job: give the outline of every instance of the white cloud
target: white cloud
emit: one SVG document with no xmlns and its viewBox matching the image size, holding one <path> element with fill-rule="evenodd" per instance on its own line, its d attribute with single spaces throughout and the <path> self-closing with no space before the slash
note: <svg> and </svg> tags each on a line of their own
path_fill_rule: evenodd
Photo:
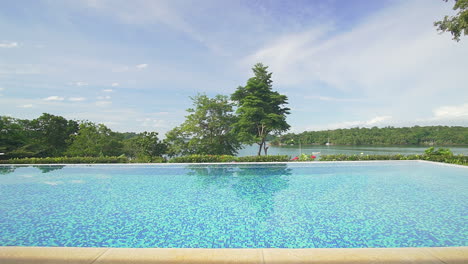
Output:
<svg viewBox="0 0 468 264">
<path fill-rule="evenodd" d="M 94 103 L 96 104 L 95 105 L 99 107 L 107 107 L 111 105 L 113 103 L 110 101 L 98 101 Z"/>
<path fill-rule="evenodd" d="M 310 99 L 316 99 L 321 101 L 334 102 L 360 102 L 364 101 L 363 99 L 353 98 L 340 98 L 324 96 L 316 95 L 318 96 L 306 96 L 303 98 Z"/>
<path fill-rule="evenodd" d="M 80 87 L 85 86 L 87 86 L 90 85 L 86 82 L 79 81 L 77 82 L 71 82 L 68 84 Z"/>
<path fill-rule="evenodd" d="M 84 101 L 87 99 L 83 97 L 71 97 L 67 99 L 70 101 L 77 102 Z"/>
<path fill-rule="evenodd" d="M 148 67 L 148 64 L 139 64 L 135 66 L 137 67 L 136 68 L 140 69 L 144 69 Z"/>
<path fill-rule="evenodd" d="M 106 100 L 111 99 L 111 96 L 98 96 L 97 99 L 100 100 Z"/>
<path fill-rule="evenodd" d="M 43 100 L 48 101 L 63 101 L 64 99 L 64 97 L 56 96 L 50 96 L 48 97 L 43 99 Z"/>
<path fill-rule="evenodd" d="M 5 89 L 1 87 L 0 86 L 0 91 L 4 91 Z"/>
<path fill-rule="evenodd" d="M 112 87 L 116 87 L 120 85 L 119 84 L 118 82 L 115 82 L 111 84 Z"/>
<path fill-rule="evenodd" d="M 329 124 L 324 126 L 318 127 L 309 127 L 305 130 L 315 130 L 334 129 L 343 128 L 364 127 L 369 127 L 376 126 L 389 125 L 389 123 L 392 118 L 392 116 L 384 115 L 386 116 L 377 116 L 368 120 L 358 121 L 346 121 L 337 123 Z"/>
<path fill-rule="evenodd" d="M 23 104 L 25 105 L 21 105 L 18 107 L 23 108 L 31 108 L 34 106 L 31 104 Z"/>
<path fill-rule="evenodd" d="M 104 89 L 103 92 L 113 92 L 113 90 L 111 89 Z M 112 86 L 114 86 L 113 84 Z"/>
<path fill-rule="evenodd" d="M 468 60 L 461 58 L 468 58 L 468 41 L 453 42 L 449 34 L 439 35 L 433 25 L 433 21 L 451 9 L 448 5 L 434 1 L 401 1 L 384 9 L 365 19 L 359 24 L 346 31 L 332 32 L 328 24 L 317 24 L 314 30 L 306 30 L 302 33 L 297 33 L 279 36 L 276 40 L 258 49 L 240 61 L 244 68 L 249 68 L 255 63 L 260 61 L 269 66 L 272 72 L 276 87 L 298 87 L 304 93 L 316 93 L 326 88 L 333 97 L 315 97 L 320 100 L 339 101 L 340 94 L 355 94 L 361 98 L 367 98 L 380 107 L 387 107 L 386 112 L 409 118 L 417 118 L 432 105 L 440 103 L 446 104 L 459 98 L 468 98 L 465 79 Z"/>
<path fill-rule="evenodd" d="M 468 104 L 462 104 L 464 105 L 454 106 L 444 106 L 437 108 L 433 110 L 435 120 L 436 119 L 458 119 L 463 118 L 468 120 Z"/>
<path fill-rule="evenodd" d="M 14 48 L 19 46 L 17 42 L 2 42 L 4 43 L 0 43 L 0 48 Z"/>
</svg>

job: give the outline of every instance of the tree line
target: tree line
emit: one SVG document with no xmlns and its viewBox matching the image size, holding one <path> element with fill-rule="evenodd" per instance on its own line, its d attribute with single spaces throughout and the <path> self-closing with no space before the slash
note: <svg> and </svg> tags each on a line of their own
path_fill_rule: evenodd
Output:
<svg viewBox="0 0 468 264">
<path fill-rule="evenodd" d="M 272 145 L 296 145 L 300 144 L 321 145 L 328 143 L 336 145 L 468 145 L 468 127 L 455 126 L 451 127 L 445 126 L 416 126 L 412 127 L 404 127 L 400 128 L 392 127 L 377 128 L 379 127 L 365 128 L 359 128 L 341 129 L 321 131 L 307 131 L 300 133 L 290 133 L 277 137 L 272 140 Z"/>
<path fill-rule="evenodd" d="M 287 97 L 272 90 L 272 73 L 268 72 L 268 67 L 258 62 L 253 68 L 254 76 L 249 78 L 245 86 L 239 86 L 232 95 L 217 95 L 211 98 L 203 94 L 199 94 L 191 98 L 193 102 L 193 107 L 188 109 L 186 119 L 183 123 L 167 133 L 165 141 L 158 138 L 158 132 L 128 133 L 122 133 L 113 131 L 103 124 L 97 124 L 87 121 L 68 120 L 63 117 L 45 113 L 33 120 L 19 119 L 6 116 L 0 116 L 0 147 L 1 159 L 33 157 L 58 157 L 62 156 L 75 157 L 93 157 L 116 156 L 124 155 L 142 162 L 154 162 L 166 155 L 170 157 L 186 155 L 208 154 L 215 155 L 235 155 L 243 144 L 259 144 L 258 155 L 267 154 L 268 147 L 266 143 L 268 137 L 274 134 L 279 134 L 289 129 L 289 125 L 286 121 L 286 116 L 289 112 L 289 108 L 285 107 L 287 103 Z"/>
</svg>

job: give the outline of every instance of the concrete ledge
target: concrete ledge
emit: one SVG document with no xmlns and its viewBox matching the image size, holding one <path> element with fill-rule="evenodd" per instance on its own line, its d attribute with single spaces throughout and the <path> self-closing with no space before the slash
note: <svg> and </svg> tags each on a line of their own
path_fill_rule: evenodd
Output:
<svg viewBox="0 0 468 264">
<path fill-rule="evenodd" d="M 27 264 L 31 263 L 56 264 L 66 263 L 89 264 L 134 263 L 155 263 L 176 264 L 180 263 L 209 264 L 214 263 L 251 264 L 280 264 L 285 263 L 304 264 L 315 263 L 332 264 L 347 263 L 423 263 L 451 263 L 455 264 L 468 263 L 468 247 L 411 248 L 368 248 L 346 249 L 188 249 L 166 248 L 146 248 L 142 249 L 126 248 L 85 248 L 43 247 L 0 247 L 0 264 Z"/>
</svg>

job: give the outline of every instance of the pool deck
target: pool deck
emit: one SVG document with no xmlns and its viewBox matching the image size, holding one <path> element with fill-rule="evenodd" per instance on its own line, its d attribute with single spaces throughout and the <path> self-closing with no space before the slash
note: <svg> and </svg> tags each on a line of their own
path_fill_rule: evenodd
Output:
<svg viewBox="0 0 468 264">
<path fill-rule="evenodd" d="M 320 263 L 324 264 L 357 263 L 450 263 L 468 263 L 468 247 L 398 248 L 367 248 L 345 249 L 199 249 L 155 248 L 78 248 L 56 247 L 0 247 L 0 264 L 27 264 L 31 263 L 52 264 L 67 263 L 90 264 L 133 263 L 146 264 L 144 263 L 186 264 L 190 263 L 197 264 L 226 263 L 238 264 L 245 263 L 272 264 L 293 263 L 297 264 Z"/>
</svg>

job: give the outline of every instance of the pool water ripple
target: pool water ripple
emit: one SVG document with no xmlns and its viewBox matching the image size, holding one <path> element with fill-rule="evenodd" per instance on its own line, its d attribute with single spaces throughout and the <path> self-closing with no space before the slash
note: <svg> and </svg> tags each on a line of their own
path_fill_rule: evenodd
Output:
<svg viewBox="0 0 468 264">
<path fill-rule="evenodd" d="M 33 246 L 167 248 L 351 248 L 384 247 L 431 247 L 468 246 L 468 168 L 455 167 L 421 162 L 362 162 L 357 163 L 262 164 L 192 165 L 155 165 L 137 166 L 131 165 L 35 166 L 0 166 L 0 238 L 0 246 Z"/>
</svg>

